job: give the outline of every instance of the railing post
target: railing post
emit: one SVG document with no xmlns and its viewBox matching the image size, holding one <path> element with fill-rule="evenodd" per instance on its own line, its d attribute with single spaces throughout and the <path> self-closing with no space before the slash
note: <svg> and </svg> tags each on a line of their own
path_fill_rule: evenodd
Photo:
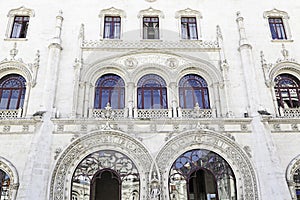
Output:
<svg viewBox="0 0 300 200">
<path fill-rule="evenodd" d="M 22 108 L 19 108 L 17 112 L 17 118 L 21 118 L 22 116 Z"/>
<path fill-rule="evenodd" d="M 177 110 L 178 112 L 178 117 L 180 117 L 181 119 L 182 115 L 182 111 L 180 107 L 179 106 Z"/>
<path fill-rule="evenodd" d="M 169 108 L 168 111 L 168 117 L 171 118 L 172 118 L 172 108 Z"/>
<path fill-rule="evenodd" d="M 135 108 L 133 109 L 134 113 L 133 117 L 136 118 L 138 118 L 138 112 L 137 108 Z"/>
</svg>

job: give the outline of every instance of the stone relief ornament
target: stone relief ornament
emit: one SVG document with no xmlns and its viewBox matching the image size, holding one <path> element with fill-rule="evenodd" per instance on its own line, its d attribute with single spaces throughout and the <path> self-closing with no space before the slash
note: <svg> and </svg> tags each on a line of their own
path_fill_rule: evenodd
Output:
<svg viewBox="0 0 300 200">
<path fill-rule="evenodd" d="M 127 68 L 135 68 L 136 67 L 138 63 L 137 59 L 133 58 L 126 58 L 128 59 L 124 60 L 124 63 Z"/>
<path fill-rule="evenodd" d="M 177 59 L 175 58 L 169 58 L 166 60 L 166 64 L 165 62 L 166 66 L 168 66 L 170 68 L 174 69 L 178 67 L 178 63 L 179 63 Z"/>
</svg>

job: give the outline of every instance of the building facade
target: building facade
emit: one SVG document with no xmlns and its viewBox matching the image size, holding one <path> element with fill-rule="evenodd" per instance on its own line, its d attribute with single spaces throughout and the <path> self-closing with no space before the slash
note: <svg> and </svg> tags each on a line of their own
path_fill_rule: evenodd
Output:
<svg viewBox="0 0 300 200">
<path fill-rule="evenodd" d="M 300 122 L 300 59 L 299 24 L 297 20 L 300 16 L 300 3 L 290 0 L 284 2 L 277 0 L 271 2 L 231 0 L 194 1 L 168 0 L 102 1 L 92 0 L 87 3 L 83 1 L 56 0 L 45 2 L 34 0 L 25 3 L 19 0 L 0 1 L 0 96 L 0 200 L 189 200 L 293 200 L 300 199 Z"/>
</svg>

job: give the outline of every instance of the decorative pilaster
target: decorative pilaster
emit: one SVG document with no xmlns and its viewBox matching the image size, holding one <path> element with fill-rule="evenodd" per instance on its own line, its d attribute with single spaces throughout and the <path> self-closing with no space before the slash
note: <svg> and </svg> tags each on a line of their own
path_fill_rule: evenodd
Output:
<svg viewBox="0 0 300 200">
<path fill-rule="evenodd" d="M 177 109 L 178 105 L 176 96 L 177 92 L 175 91 L 178 91 L 177 87 L 176 82 L 171 82 L 170 85 L 170 92 L 171 106 L 173 117 L 177 117 Z"/>
<path fill-rule="evenodd" d="M 134 82 L 128 82 L 127 87 L 127 95 L 128 103 L 127 101 L 128 106 L 127 104 L 128 110 L 128 116 L 129 118 L 133 118 L 133 112 L 134 104 L 133 106 L 134 100 L 133 102 L 134 88 Z"/>
</svg>

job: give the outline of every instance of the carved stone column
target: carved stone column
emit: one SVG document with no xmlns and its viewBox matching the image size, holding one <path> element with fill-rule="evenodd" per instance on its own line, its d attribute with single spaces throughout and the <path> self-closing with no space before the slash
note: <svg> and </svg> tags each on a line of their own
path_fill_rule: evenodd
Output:
<svg viewBox="0 0 300 200">
<path fill-rule="evenodd" d="M 134 104 L 133 106 L 134 100 L 133 101 L 134 91 L 134 82 L 128 82 L 127 85 L 127 97 L 128 101 L 127 104 L 128 102 L 127 108 L 128 106 L 128 116 L 129 118 L 133 118 L 133 112 Z"/>
<path fill-rule="evenodd" d="M 176 82 L 171 82 L 169 86 L 170 88 L 169 94 L 171 101 L 171 106 L 169 106 L 171 110 L 172 108 L 173 117 L 178 117 L 177 112 L 177 107 L 179 106 L 177 100 L 178 89 L 177 86 Z"/>
</svg>

